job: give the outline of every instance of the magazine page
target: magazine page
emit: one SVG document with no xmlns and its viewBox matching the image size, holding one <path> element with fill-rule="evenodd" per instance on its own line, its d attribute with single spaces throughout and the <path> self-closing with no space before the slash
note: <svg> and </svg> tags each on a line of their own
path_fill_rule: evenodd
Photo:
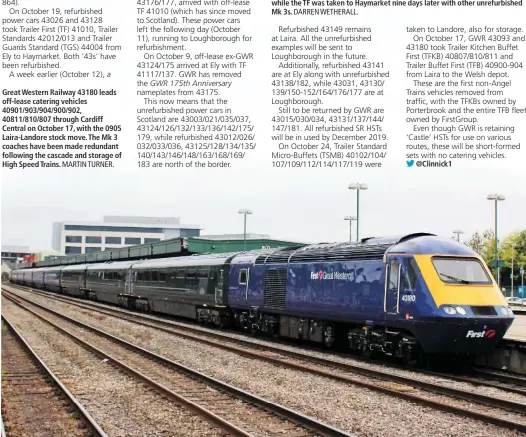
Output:
<svg viewBox="0 0 526 437">
<path fill-rule="evenodd" d="M 277 436 L 517 436 L 526 431 L 526 285 L 526 84 L 526 13 L 521 0 L 85 0 L 1 0 L 1 54 L 2 430 L 8 436 Z"/>
</svg>

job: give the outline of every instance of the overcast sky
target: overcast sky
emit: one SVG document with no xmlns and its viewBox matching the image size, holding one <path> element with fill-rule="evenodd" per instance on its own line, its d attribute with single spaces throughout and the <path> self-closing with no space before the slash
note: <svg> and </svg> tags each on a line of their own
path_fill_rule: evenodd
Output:
<svg viewBox="0 0 526 437">
<path fill-rule="evenodd" d="M 343 241 L 348 238 L 348 223 L 343 217 L 356 214 L 356 192 L 346 189 L 350 181 L 368 182 L 369 189 L 361 193 L 361 237 L 393 235 L 424 231 L 450 236 L 453 230 L 459 228 L 465 231 L 465 237 L 494 226 L 493 203 L 485 199 L 489 193 L 498 192 L 506 195 L 506 201 L 499 203 L 499 235 L 526 228 L 526 191 L 523 171 L 457 171 L 453 169 L 430 171 L 402 168 L 397 172 L 390 170 L 388 178 L 379 171 L 277 171 L 253 168 L 249 170 L 233 170 L 193 172 L 168 171 L 164 172 L 107 170 L 98 172 L 82 170 L 40 171 L 29 174 L 23 171 L 2 173 L 2 244 L 27 245 L 34 251 L 51 249 L 52 222 L 56 221 L 77 220 L 101 221 L 104 215 L 180 216 L 182 223 L 201 225 L 203 234 L 243 233 L 243 221 L 237 210 L 248 207 L 255 213 L 248 217 L 248 232 L 269 234 L 273 238 L 304 242 Z"/>
</svg>

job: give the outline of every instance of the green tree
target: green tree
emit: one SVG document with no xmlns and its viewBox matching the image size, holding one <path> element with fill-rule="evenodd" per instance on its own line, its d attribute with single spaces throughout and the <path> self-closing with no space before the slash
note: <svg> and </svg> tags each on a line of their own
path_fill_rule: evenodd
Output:
<svg viewBox="0 0 526 437">
<path fill-rule="evenodd" d="M 481 235 L 479 232 L 475 232 L 469 240 L 464 243 L 465 244 L 479 254 L 484 260 L 488 265 L 494 258 L 494 244 L 495 240 L 493 231 L 489 230 L 485 230 Z"/>
<path fill-rule="evenodd" d="M 526 269 L 526 230 L 522 231 L 513 233 L 507 235 L 502 242 L 499 252 L 499 255 L 509 269 L 511 274 L 512 260 L 513 259 L 514 272 L 513 270 L 514 278 L 514 285 L 520 285 L 521 281 L 519 268 L 524 265 Z"/>
</svg>

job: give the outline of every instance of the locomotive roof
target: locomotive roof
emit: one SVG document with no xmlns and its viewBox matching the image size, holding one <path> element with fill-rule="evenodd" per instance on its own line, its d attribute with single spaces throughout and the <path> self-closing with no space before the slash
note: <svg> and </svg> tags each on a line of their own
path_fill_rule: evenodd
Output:
<svg viewBox="0 0 526 437">
<path fill-rule="evenodd" d="M 393 246 L 389 249 L 389 253 L 417 254 L 444 255 L 478 256 L 476 252 L 467 246 L 451 239 L 428 235 L 422 235 L 417 238 L 404 240 Z"/>
<path fill-rule="evenodd" d="M 347 242 L 343 243 L 324 243 L 292 248 L 278 249 L 266 254 L 261 254 L 255 257 L 254 264 L 284 263 L 326 262 L 335 261 L 381 259 L 387 253 L 422 254 L 455 255 L 470 255 L 475 257 L 476 253 L 465 245 L 449 239 L 445 239 L 429 233 L 417 233 L 396 237 L 365 238 L 358 243 Z"/>
</svg>

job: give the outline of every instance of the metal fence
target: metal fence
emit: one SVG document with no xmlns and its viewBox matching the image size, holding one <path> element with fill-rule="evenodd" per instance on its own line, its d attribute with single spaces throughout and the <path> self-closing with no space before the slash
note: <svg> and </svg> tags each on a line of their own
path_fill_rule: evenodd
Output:
<svg viewBox="0 0 526 437">
<path fill-rule="evenodd" d="M 526 286 L 515 286 L 517 287 L 513 287 L 513 294 L 511 288 L 512 287 L 503 287 L 502 290 L 505 297 L 514 297 L 519 298 L 526 299 Z M 526 306 L 526 301 L 525 304 Z"/>
</svg>

